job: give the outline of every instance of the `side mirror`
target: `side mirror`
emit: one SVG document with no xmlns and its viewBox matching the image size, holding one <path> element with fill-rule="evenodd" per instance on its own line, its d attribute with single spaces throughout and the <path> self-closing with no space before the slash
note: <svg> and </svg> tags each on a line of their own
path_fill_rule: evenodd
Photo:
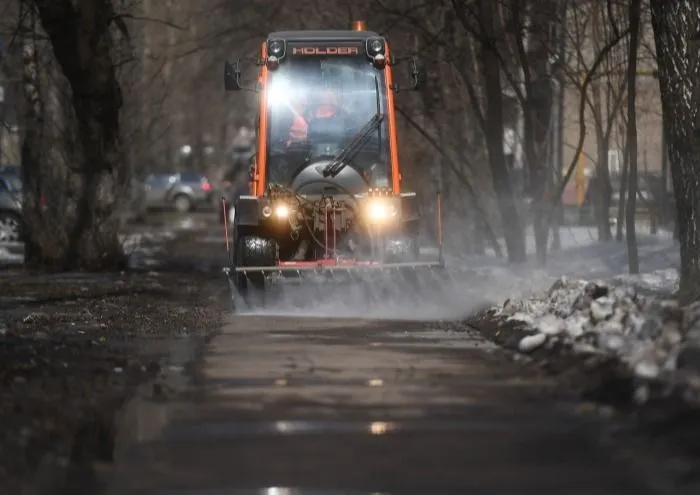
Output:
<svg viewBox="0 0 700 495">
<path fill-rule="evenodd" d="M 425 88 L 427 80 L 427 74 L 426 70 L 424 66 L 418 58 L 414 56 L 410 60 L 410 75 L 413 81 L 413 90 L 421 90 Z"/>
<path fill-rule="evenodd" d="M 226 61 L 225 66 L 224 83 L 226 91 L 235 91 L 243 89 L 240 83 L 241 74 L 239 61 L 231 62 Z"/>
</svg>

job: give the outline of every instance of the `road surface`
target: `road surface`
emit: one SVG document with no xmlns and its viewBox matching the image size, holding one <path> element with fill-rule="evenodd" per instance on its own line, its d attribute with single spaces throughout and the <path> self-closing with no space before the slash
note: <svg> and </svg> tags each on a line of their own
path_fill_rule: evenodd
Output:
<svg viewBox="0 0 700 495">
<path fill-rule="evenodd" d="M 248 315 L 229 317 L 220 334 L 210 341 L 194 367 L 181 367 L 194 348 L 182 343 L 173 349 L 168 373 L 129 404 L 120 429 L 114 464 L 97 470 L 100 487 L 91 493 L 118 494 L 212 494 L 258 493 L 270 495 L 355 493 L 430 494 L 641 495 L 648 492 L 637 483 L 637 474 L 596 441 L 593 427 L 554 402 L 547 391 L 551 384 L 531 369 L 511 360 L 470 331 L 440 329 L 439 325 L 425 322 Z"/>
</svg>

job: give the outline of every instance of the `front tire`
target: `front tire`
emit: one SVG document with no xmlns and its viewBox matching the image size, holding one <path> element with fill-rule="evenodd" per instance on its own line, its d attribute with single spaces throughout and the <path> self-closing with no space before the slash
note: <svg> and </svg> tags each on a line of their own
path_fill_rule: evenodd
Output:
<svg viewBox="0 0 700 495">
<path fill-rule="evenodd" d="M 179 194 L 173 199 L 173 203 L 175 210 L 179 213 L 188 213 L 192 211 L 193 207 L 193 201 L 187 196 L 183 194 Z"/>
<path fill-rule="evenodd" d="M 234 266 L 237 268 L 254 267 L 270 267 L 275 265 L 277 256 L 277 246 L 274 240 L 252 235 L 237 235 L 234 250 Z M 243 294 L 247 293 L 249 288 L 257 290 L 264 290 L 265 286 L 265 274 L 260 271 L 253 271 L 246 273 L 236 271 L 234 274 L 234 282 L 237 290 Z"/>
<path fill-rule="evenodd" d="M 22 241 L 22 221 L 21 216 L 10 212 L 0 212 L 0 242 L 5 243 L 14 243 Z"/>
</svg>

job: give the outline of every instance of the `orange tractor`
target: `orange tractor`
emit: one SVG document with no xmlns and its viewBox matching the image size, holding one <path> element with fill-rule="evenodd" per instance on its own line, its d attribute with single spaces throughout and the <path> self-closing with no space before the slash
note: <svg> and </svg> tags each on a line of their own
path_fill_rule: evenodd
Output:
<svg viewBox="0 0 700 495">
<path fill-rule="evenodd" d="M 240 60 L 225 64 L 225 87 L 227 91 L 248 90 L 258 94 L 257 151 L 251 161 L 249 195 L 239 196 L 232 210 L 234 217 L 223 223 L 232 228 L 231 265 L 226 271 L 236 292 L 246 294 L 251 288 L 264 289 L 272 276 L 300 277 L 309 272 L 345 273 L 357 270 L 400 270 L 443 266 L 439 196 L 437 206 L 438 249 L 434 259 L 423 259 L 420 243 L 420 210 L 416 193 L 403 191 L 394 100 L 400 88 L 394 81 L 393 68 L 401 62 L 391 54 L 386 38 L 365 29 L 363 21 L 356 21 L 352 30 L 324 31 L 282 31 L 271 33 L 260 48 L 256 88 L 242 86 Z M 425 82 L 425 73 L 415 56 L 409 60 L 412 89 L 419 89 Z"/>
</svg>

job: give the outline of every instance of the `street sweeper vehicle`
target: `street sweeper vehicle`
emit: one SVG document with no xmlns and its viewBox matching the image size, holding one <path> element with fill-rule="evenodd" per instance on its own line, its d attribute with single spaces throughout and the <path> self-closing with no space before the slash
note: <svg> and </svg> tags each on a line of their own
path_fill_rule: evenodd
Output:
<svg viewBox="0 0 700 495">
<path fill-rule="evenodd" d="M 319 31 L 281 31 L 271 33 L 261 45 L 259 58 L 254 61 L 258 71 L 256 87 L 246 88 L 242 82 L 241 59 L 225 64 L 225 87 L 227 91 L 248 90 L 258 94 L 257 149 L 250 162 L 249 193 L 238 196 L 233 210 L 234 218 L 224 222 L 224 227 L 232 229 L 229 249 L 231 265 L 225 270 L 236 292 L 244 294 L 252 289 L 264 289 L 274 277 L 303 277 L 309 274 L 350 274 L 378 270 L 436 268 L 442 266 L 439 193 L 437 199 L 437 215 L 428 221 L 437 222 L 438 248 L 435 259 L 422 259 L 420 245 L 420 210 L 416 194 L 403 189 L 394 99 L 400 88 L 391 71 L 402 61 L 393 55 L 386 39 L 366 29 L 363 21 L 355 21 L 351 30 Z M 420 88 L 425 81 L 425 73 L 416 57 L 407 57 L 412 90 Z"/>
</svg>

